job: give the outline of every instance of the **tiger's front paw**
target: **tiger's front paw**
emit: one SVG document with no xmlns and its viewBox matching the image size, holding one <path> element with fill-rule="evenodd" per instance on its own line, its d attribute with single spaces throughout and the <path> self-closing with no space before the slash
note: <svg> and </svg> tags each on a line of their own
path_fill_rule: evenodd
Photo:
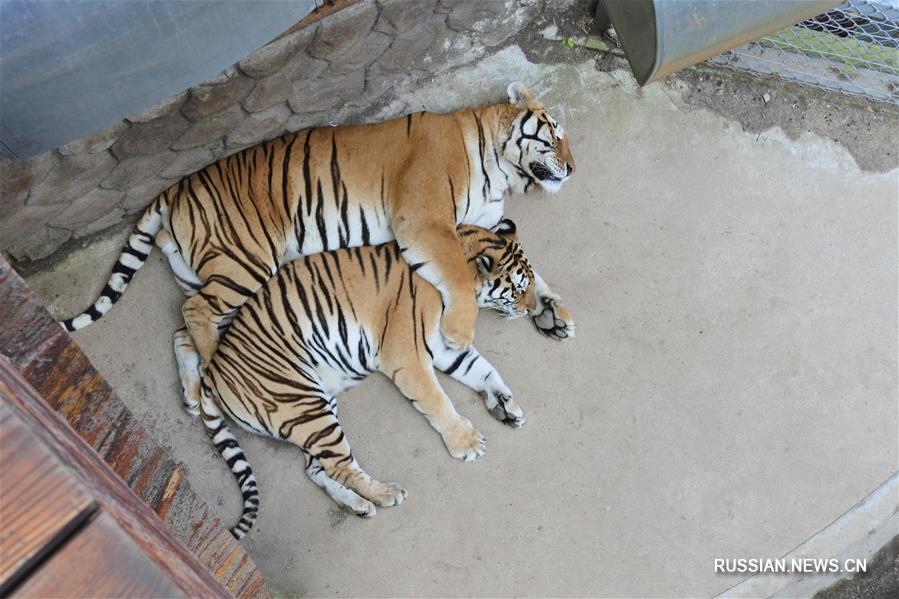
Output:
<svg viewBox="0 0 899 599">
<path fill-rule="evenodd" d="M 557 296 L 546 295 L 538 299 L 537 307 L 533 315 L 533 322 L 540 333 L 549 338 L 560 341 L 575 337 L 575 324 L 567 308 L 561 305 L 561 299 Z"/>
<path fill-rule="evenodd" d="M 521 408 L 513 399 L 512 392 L 504 385 L 500 386 L 490 387 L 484 390 L 485 404 L 491 414 L 500 421 L 514 428 L 520 428 L 525 422 L 525 417 Z"/>
<path fill-rule="evenodd" d="M 477 305 L 473 302 L 463 307 L 446 308 L 441 318 L 440 325 L 440 330 L 446 344 L 450 349 L 459 350 L 469 347 L 473 342 L 477 312 Z"/>
<path fill-rule="evenodd" d="M 485 439 L 481 433 L 477 431 L 467 419 L 460 417 L 456 425 L 442 436 L 449 453 L 455 458 L 467 462 L 476 460 L 485 453 L 486 447 Z"/>
</svg>

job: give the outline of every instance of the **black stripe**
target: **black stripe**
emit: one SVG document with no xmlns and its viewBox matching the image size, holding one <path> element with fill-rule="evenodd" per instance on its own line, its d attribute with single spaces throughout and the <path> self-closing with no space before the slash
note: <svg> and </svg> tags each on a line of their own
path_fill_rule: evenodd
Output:
<svg viewBox="0 0 899 599">
<path fill-rule="evenodd" d="M 320 178 L 317 182 L 317 201 L 315 211 L 315 217 L 316 223 L 323 249 L 329 249 L 329 245 L 327 235 L 327 231 L 323 213 L 324 205 L 324 199 L 321 181 Z"/>
<path fill-rule="evenodd" d="M 112 303 L 116 303 L 121 296 L 121 292 L 113 290 L 109 284 L 106 284 L 101 292 L 101 296 L 105 296 L 109 298 Z"/>
<path fill-rule="evenodd" d="M 147 258 L 148 254 L 131 247 L 130 245 L 126 245 L 122 250 L 122 254 L 128 254 L 138 259 L 143 263 Z"/>
<path fill-rule="evenodd" d="M 361 205 L 359 207 L 359 214 L 361 226 L 362 236 L 362 245 L 370 245 L 370 233 L 366 218 L 365 213 Z"/>
<path fill-rule="evenodd" d="M 468 365 L 463 374 L 463 376 L 467 375 L 471 369 L 474 364 L 477 360 L 479 356 L 476 354 L 474 354 L 472 359 L 470 363 Z"/>
<path fill-rule="evenodd" d="M 483 128 L 481 124 L 480 120 L 476 114 L 473 114 L 477 126 L 479 141 L 479 155 L 482 173 L 484 178 L 484 183 L 482 187 L 482 195 L 485 200 L 489 198 L 490 180 L 486 169 L 485 152 L 486 140 Z"/>
<path fill-rule="evenodd" d="M 453 206 L 453 221 L 454 223 L 458 221 L 457 207 L 456 196 L 452 179 L 449 174 L 447 177 L 450 188 L 451 199 Z"/>
<path fill-rule="evenodd" d="M 450 375 L 457 370 L 465 358 L 470 352 L 470 350 L 466 350 L 465 352 L 460 354 L 457 358 L 444 372 L 448 375 Z"/>
</svg>

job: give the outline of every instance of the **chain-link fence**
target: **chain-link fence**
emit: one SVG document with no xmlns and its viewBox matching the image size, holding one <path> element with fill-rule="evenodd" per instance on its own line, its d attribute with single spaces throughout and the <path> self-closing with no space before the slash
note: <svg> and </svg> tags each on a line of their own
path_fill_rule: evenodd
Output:
<svg viewBox="0 0 899 599">
<path fill-rule="evenodd" d="M 778 76 L 786 80 L 854 95 L 862 95 L 876 100 L 899 104 L 899 0 L 850 0 L 833 10 L 710 59 L 710 64 L 748 71 L 760 75 Z"/>
</svg>

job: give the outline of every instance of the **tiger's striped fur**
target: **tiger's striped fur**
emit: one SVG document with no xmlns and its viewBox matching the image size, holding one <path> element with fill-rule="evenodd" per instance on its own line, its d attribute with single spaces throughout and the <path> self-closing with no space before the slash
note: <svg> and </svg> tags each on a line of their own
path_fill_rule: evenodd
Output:
<svg viewBox="0 0 899 599">
<path fill-rule="evenodd" d="M 226 157 L 172 186 L 151 203 L 137 225 L 100 297 L 86 312 L 62 323 L 72 332 L 100 318 L 124 292 L 133 275 L 146 259 L 153 237 L 165 253 L 182 289 L 189 295 L 181 311 L 204 364 L 212 357 L 220 331 L 238 308 L 275 273 L 279 266 L 297 257 L 327 250 L 398 241 L 403 258 L 440 291 L 445 308 L 440 330 L 454 348 L 467 347 L 472 340 L 476 307 L 469 297 L 472 284 L 456 232 L 458 223 L 492 227 L 502 219 L 505 191 L 524 192 L 537 185 L 554 192 L 575 170 L 568 139 L 561 127 L 520 83 L 509 85 L 510 103 L 443 114 L 419 113 L 383 123 L 304 130 L 275 139 Z M 561 339 L 573 334 L 573 322 L 559 316 L 559 299 L 538 275 L 535 322 L 545 334 Z"/>
<path fill-rule="evenodd" d="M 375 370 L 387 375 L 441 435 L 452 456 L 469 462 L 484 452 L 484 439 L 469 420 L 457 413 L 434 375 L 434 366 L 485 395 L 486 406 L 496 418 L 518 428 L 525 418 L 498 372 L 472 347 L 460 350 L 448 347 L 438 329 L 442 305 L 440 294 L 418 274 L 416 267 L 406 263 L 397 243 L 333 251 L 304 257 L 282 267 L 277 274 L 241 307 L 200 380 L 196 370 L 187 385 L 200 386 L 200 414 L 209 435 L 242 486 L 245 510 L 233 533 L 239 538 L 250 529 L 259 506 L 255 479 L 247 460 L 224 421 L 223 414 L 250 431 L 294 443 L 306 453 L 306 473 L 338 503 L 363 516 L 374 516 L 376 507 L 400 504 L 407 494 L 399 484 L 377 482 L 358 465 L 338 421 L 336 397 Z M 512 222 L 503 220 L 497 233 L 464 225 L 458 230 L 472 278 L 478 282 L 474 292 L 479 306 L 494 308 L 511 318 L 522 316 L 535 306 L 534 275 L 515 237 Z"/>
</svg>

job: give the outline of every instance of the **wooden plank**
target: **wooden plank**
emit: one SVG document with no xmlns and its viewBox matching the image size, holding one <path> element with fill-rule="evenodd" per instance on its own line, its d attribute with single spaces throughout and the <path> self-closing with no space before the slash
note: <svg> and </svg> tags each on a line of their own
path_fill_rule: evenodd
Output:
<svg viewBox="0 0 899 599">
<path fill-rule="evenodd" d="M 35 564 L 53 550 L 96 511 L 97 505 L 83 485 L 75 479 L 4 401 L 0 405 L 0 596 L 34 568 Z"/>
<path fill-rule="evenodd" d="M 179 540 L 239 599 L 264 599 L 269 597 L 263 580 L 252 559 L 222 524 L 215 510 L 197 494 L 184 470 L 148 429 L 139 422 L 103 378 L 97 373 L 81 350 L 45 309 L 29 287 L 0 255 L 0 351 L 55 412 L 63 418 L 173 531 Z"/>
<path fill-rule="evenodd" d="M 76 475 L 100 505 L 105 515 L 110 517 L 144 554 L 188 596 L 217 597 L 231 597 L 230 593 L 195 557 L 109 467 L 89 445 L 38 396 L 4 356 L 0 355 L 0 398 L 6 402 L 11 410 L 19 416 L 33 435 L 42 439 L 50 450 Z"/>
<path fill-rule="evenodd" d="M 185 597 L 184 593 L 138 548 L 133 539 L 125 534 L 109 514 L 101 513 L 48 559 L 40 568 L 39 572 L 14 589 L 10 597 L 127 597 L 133 599 L 167 597 Z"/>
</svg>

